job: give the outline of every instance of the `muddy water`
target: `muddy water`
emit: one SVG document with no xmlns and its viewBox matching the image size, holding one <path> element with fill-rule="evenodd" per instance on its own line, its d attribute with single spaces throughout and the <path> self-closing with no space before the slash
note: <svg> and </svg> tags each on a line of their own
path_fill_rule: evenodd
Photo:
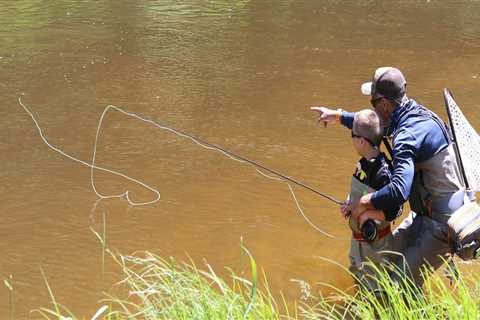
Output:
<svg viewBox="0 0 480 320">
<path fill-rule="evenodd" d="M 105 214 L 108 246 L 123 253 L 146 250 L 184 260 L 189 255 L 201 265 L 203 257 L 221 273 L 226 265 L 248 276 L 248 267 L 240 251 L 241 238 L 268 275 L 273 292 L 283 291 L 289 299 L 300 297 L 300 290 L 294 279 L 308 281 L 314 294 L 322 289 L 318 283 L 327 282 L 344 288 L 351 283 L 347 275 L 322 257 L 347 265 L 348 232 L 335 204 L 299 188 L 295 188 L 298 199 L 312 222 L 336 238 L 330 239 L 312 228 L 298 212 L 286 185 L 267 179 L 249 167 L 202 148 L 171 133 L 114 112 L 107 114 L 98 141 L 96 163 L 140 180 L 160 191 L 161 200 L 149 206 L 131 207 L 124 200 L 112 199 L 99 201 L 92 188 L 89 168 L 66 158 L 48 148 L 17 101 L 19 97 L 33 111 L 48 140 L 68 154 L 90 162 L 99 118 L 105 107 L 110 104 L 195 135 L 303 181 L 341 200 L 347 192 L 349 178 L 356 160 L 347 131 L 337 126 L 326 129 L 316 125 L 315 116 L 307 108 L 316 103 L 356 110 L 368 105 L 368 99 L 360 95 L 359 87 L 379 65 L 397 65 L 406 73 L 410 94 L 445 117 L 441 89 L 448 85 L 474 126 L 479 129 L 480 43 L 480 3 L 473 1 L 397 1 L 392 4 L 375 1 L 190 1 L 89 2 L 67 1 L 46 3 L 41 1 L 3 1 L 0 10 L 0 81 L 1 173 L 0 276 L 4 279 L 13 274 L 15 310 L 17 318 L 38 317 L 28 311 L 49 304 L 47 289 L 39 268 L 43 269 L 58 301 L 80 316 L 89 317 L 98 307 L 102 291 L 107 291 L 118 278 L 118 269 L 108 258 L 102 275 L 101 247 L 90 228 L 101 232 Z M 94 187 L 103 194 L 119 194 L 128 189 L 133 201 L 150 201 L 155 195 L 124 179 L 97 172 Z M 0 289 L 0 318 L 8 317 L 8 290 Z"/>
</svg>

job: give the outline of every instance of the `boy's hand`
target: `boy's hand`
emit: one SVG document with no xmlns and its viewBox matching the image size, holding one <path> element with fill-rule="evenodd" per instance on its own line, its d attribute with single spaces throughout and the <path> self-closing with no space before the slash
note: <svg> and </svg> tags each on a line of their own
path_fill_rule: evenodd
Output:
<svg viewBox="0 0 480 320">
<path fill-rule="evenodd" d="M 352 210 L 350 203 L 346 202 L 341 205 L 341 212 L 342 216 L 346 219 L 351 215 L 351 208 Z"/>
<path fill-rule="evenodd" d="M 318 112 L 319 115 L 318 120 L 319 124 L 321 121 L 324 125 L 326 127 L 328 123 L 333 122 L 334 122 L 339 118 L 341 114 L 341 109 L 335 110 L 324 107 L 317 106 L 313 106 L 309 108 L 311 109 L 310 110 Z"/>
</svg>

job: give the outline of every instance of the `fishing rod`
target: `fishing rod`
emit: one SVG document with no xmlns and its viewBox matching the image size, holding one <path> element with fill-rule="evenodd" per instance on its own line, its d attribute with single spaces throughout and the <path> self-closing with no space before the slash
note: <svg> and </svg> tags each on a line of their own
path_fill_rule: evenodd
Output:
<svg viewBox="0 0 480 320">
<path fill-rule="evenodd" d="M 306 184 L 295 179 L 289 177 L 273 169 L 271 169 L 261 164 L 237 154 L 230 151 L 222 147 L 208 142 L 192 135 L 186 133 L 179 130 L 173 129 L 182 135 L 186 136 L 193 140 L 195 140 L 200 143 L 211 148 L 216 149 L 232 157 L 247 163 L 279 177 L 306 189 L 316 194 L 337 204 L 342 206 L 343 202 L 331 196 L 319 191 L 312 187 Z"/>
</svg>

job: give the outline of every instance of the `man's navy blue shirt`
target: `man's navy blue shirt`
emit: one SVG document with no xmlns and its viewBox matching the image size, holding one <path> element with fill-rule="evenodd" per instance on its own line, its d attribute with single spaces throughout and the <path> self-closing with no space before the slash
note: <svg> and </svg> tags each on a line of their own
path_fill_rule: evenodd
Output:
<svg viewBox="0 0 480 320">
<path fill-rule="evenodd" d="M 444 149 L 449 145 L 449 139 L 440 123 L 435 120 L 433 116 L 426 116 L 426 112 L 434 114 L 422 106 L 412 99 L 408 99 L 400 105 L 396 107 L 392 115 L 392 121 L 386 133 L 393 135 L 393 173 L 391 182 L 373 194 L 371 198 L 371 202 L 374 207 L 383 211 L 388 210 L 395 206 L 399 206 L 408 200 L 412 186 L 415 169 L 415 163 L 421 162 L 429 159 Z M 341 123 L 352 130 L 353 121 L 355 113 L 343 112 L 341 118 Z"/>
</svg>

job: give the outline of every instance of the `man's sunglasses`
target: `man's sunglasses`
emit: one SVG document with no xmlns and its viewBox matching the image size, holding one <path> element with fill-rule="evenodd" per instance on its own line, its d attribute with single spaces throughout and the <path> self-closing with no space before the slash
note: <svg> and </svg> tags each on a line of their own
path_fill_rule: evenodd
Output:
<svg viewBox="0 0 480 320">
<path fill-rule="evenodd" d="M 384 98 L 382 97 L 378 97 L 373 99 L 371 99 L 370 102 L 373 108 L 375 108 L 375 105 L 382 99 Z"/>
</svg>

